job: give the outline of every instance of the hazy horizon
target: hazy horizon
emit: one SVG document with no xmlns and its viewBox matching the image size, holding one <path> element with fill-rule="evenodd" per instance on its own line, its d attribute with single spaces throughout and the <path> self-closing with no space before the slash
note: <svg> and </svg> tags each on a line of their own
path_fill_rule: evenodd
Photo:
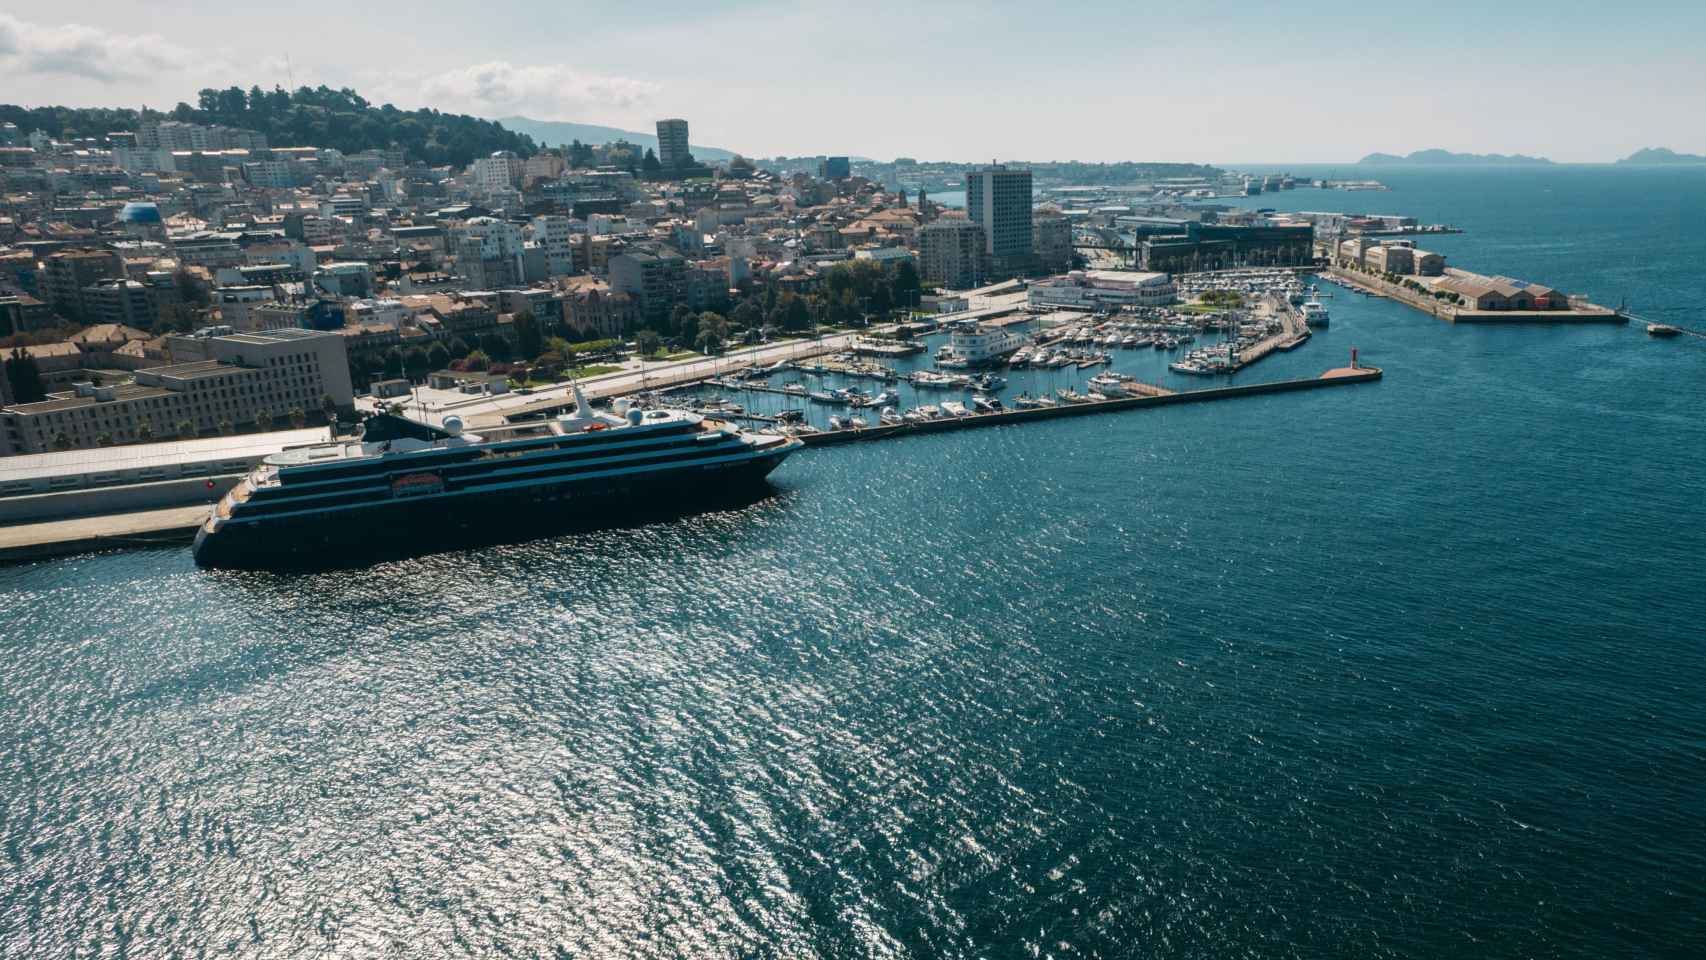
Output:
<svg viewBox="0 0 1706 960">
<path fill-rule="evenodd" d="M 1497 7 L 1443 3 L 1423 19 L 1362 15 L 1321 4 L 1287 8 L 1285 19 L 1248 2 L 1211 2 L 1186 12 L 1097 2 L 1035 20 L 1035 6 L 951 2 L 922 8 L 882 2 L 857 9 L 764 3 L 734 9 L 667 0 L 638 9 L 523 1 L 499 9 L 429 1 L 413 6 L 404 31 L 389 8 L 344 8 L 332 23 L 196 2 L 161 4 L 139 28 L 134 4 L 92 0 L 63 21 L 0 12 L 0 66 L 9 80 L 3 100 L 31 105 L 170 107 L 208 86 L 349 86 L 376 103 L 647 130 L 659 116 L 689 118 L 694 142 L 757 156 L 843 154 L 880 158 L 1215 162 L 1256 154 L 1307 158 L 1243 163 L 1347 164 L 1371 152 L 1406 154 L 1419 149 L 1537 155 L 1561 162 L 1608 162 L 1647 146 L 1706 153 L 1706 129 L 1676 123 L 1706 103 L 1706 75 L 1691 47 L 1706 31 L 1706 9 L 1644 5 L 1576 11 L 1565 17 L 1528 0 Z M 1605 62 L 1606 50 L 1641 49 L 1640 62 Z"/>
</svg>

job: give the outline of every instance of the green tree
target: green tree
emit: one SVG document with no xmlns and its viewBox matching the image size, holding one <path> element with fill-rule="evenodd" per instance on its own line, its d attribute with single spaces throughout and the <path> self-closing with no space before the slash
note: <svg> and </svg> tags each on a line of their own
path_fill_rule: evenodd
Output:
<svg viewBox="0 0 1706 960">
<path fill-rule="evenodd" d="M 409 348 L 403 355 L 403 365 L 405 374 L 410 380 L 418 383 L 424 380 L 431 369 L 427 352 L 418 345 Z"/>
<path fill-rule="evenodd" d="M 104 447 L 109 447 L 113 445 L 114 439 L 111 433 L 105 432 L 100 432 L 95 438 L 97 446 Z"/>
<path fill-rule="evenodd" d="M 547 380 L 556 378 L 561 372 L 565 364 L 564 355 L 547 349 L 532 361 L 532 374 L 538 378 Z"/>
<path fill-rule="evenodd" d="M 722 353 L 728 341 L 730 328 L 727 320 L 717 313 L 708 311 L 698 316 L 698 328 L 695 341 L 701 353 L 718 354 Z"/>
<path fill-rule="evenodd" d="M 655 355 L 661 348 L 661 339 L 657 333 L 649 329 L 641 330 L 636 339 L 636 347 L 641 356 L 648 357 Z"/>
<path fill-rule="evenodd" d="M 919 304 L 922 293 L 922 289 L 919 276 L 915 267 L 911 260 L 904 260 L 896 265 L 891 283 L 892 302 L 899 307 L 914 308 Z"/>
<path fill-rule="evenodd" d="M 542 328 L 531 311 L 521 311 L 511 319 L 517 342 L 517 352 L 520 358 L 529 360 L 536 357 L 544 351 L 544 338 Z"/>
<path fill-rule="evenodd" d="M 442 343 L 434 342 L 427 351 L 428 362 L 430 370 L 441 370 L 447 367 L 451 360 L 451 355 L 448 349 Z"/>
<path fill-rule="evenodd" d="M 693 312 L 685 303 L 677 303 L 671 310 L 665 332 L 674 337 L 692 336 L 689 334 L 684 334 L 689 320 L 693 316 Z"/>
<path fill-rule="evenodd" d="M 655 176 L 661 172 L 662 167 L 660 162 L 652 148 L 646 148 L 641 165 L 642 172 L 648 176 Z"/>
<path fill-rule="evenodd" d="M 734 308 L 730 317 L 732 326 L 746 328 L 756 328 L 761 326 L 763 322 L 763 310 L 750 299 L 746 299 Z"/>
<path fill-rule="evenodd" d="M 46 388 L 39 366 L 33 356 L 20 347 L 15 349 L 5 363 L 5 374 L 10 384 L 12 395 L 16 403 L 33 403 L 46 399 Z"/>
<path fill-rule="evenodd" d="M 138 441 L 143 443 L 150 442 L 155 438 L 151 421 L 147 418 L 142 418 L 138 423 L 136 431 L 136 437 Z"/>
<path fill-rule="evenodd" d="M 873 287 L 867 302 L 868 310 L 873 314 L 886 317 L 894 306 L 890 286 L 879 283 Z"/>
<path fill-rule="evenodd" d="M 229 436 L 235 434 L 235 426 L 229 417 L 222 417 L 218 422 L 217 427 L 219 434 L 223 436 Z"/>
<path fill-rule="evenodd" d="M 450 342 L 448 348 L 448 352 L 451 359 L 458 360 L 465 358 L 470 353 L 472 349 L 466 341 L 459 337 L 453 337 Z"/>
<path fill-rule="evenodd" d="M 60 451 L 69 450 L 72 446 L 72 442 L 69 436 L 63 432 L 59 432 L 53 437 L 52 444 L 55 449 Z"/>
<path fill-rule="evenodd" d="M 301 429 L 306 425 L 307 417 L 306 413 L 300 405 L 292 408 L 287 415 L 291 426 L 296 429 Z"/>
<path fill-rule="evenodd" d="M 398 347 L 393 347 L 384 354 L 383 369 L 383 379 L 397 379 L 403 376 L 405 361 L 405 357 L 402 350 Z"/>
<path fill-rule="evenodd" d="M 795 331 L 806 330 L 811 324 L 811 317 L 810 312 L 804 300 L 797 296 L 789 296 L 782 308 L 781 326 L 786 330 Z"/>
<path fill-rule="evenodd" d="M 175 425 L 175 431 L 180 438 L 191 438 L 197 435 L 197 431 L 195 425 L 190 419 L 180 419 Z"/>
<path fill-rule="evenodd" d="M 508 362 L 512 357 L 512 351 L 509 341 L 500 334 L 490 331 L 479 338 L 480 348 L 493 362 Z"/>
<path fill-rule="evenodd" d="M 272 413 L 266 409 L 262 408 L 256 410 L 253 419 L 254 424 L 257 430 L 261 432 L 267 432 L 272 430 L 274 423 L 274 419 Z"/>
<path fill-rule="evenodd" d="M 336 401 L 328 394 L 322 396 L 320 403 L 320 410 L 328 425 L 336 420 L 338 413 L 338 407 Z"/>
<path fill-rule="evenodd" d="M 476 349 L 470 352 L 463 360 L 466 369 L 472 371 L 485 371 L 492 361 L 487 354 L 481 350 Z"/>
</svg>

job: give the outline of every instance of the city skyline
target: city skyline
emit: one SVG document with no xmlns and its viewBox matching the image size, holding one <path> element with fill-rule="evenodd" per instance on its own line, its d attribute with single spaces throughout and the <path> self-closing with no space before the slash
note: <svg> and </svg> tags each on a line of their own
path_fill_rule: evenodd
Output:
<svg viewBox="0 0 1706 960">
<path fill-rule="evenodd" d="M 1405 153 L 1424 148 L 1539 155 L 1566 162 L 1610 161 L 1648 145 L 1706 152 L 1706 133 L 1675 126 L 1706 94 L 1706 79 L 1686 43 L 1706 26 L 1699 10 L 1591 11 L 1547 19 L 1528 2 L 1489 9 L 1447 4 L 1426 20 L 1406 21 L 1298 7 L 1284 21 L 1246 3 L 1219 3 L 1185 12 L 1083 4 L 1077 16 L 1032 22 L 989 5 L 946 4 L 920 10 L 880 4 L 856 16 L 776 4 L 731 10 L 667 3 L 640 11 L 522 3 L 495 10 L 436 3 L 415 8 L 406 34 L 381 10 L 346 10 L 339 29 L 191 2 L 135 28 L 133 7 L 97 0 L 68 20 L 0 13 L 0 66 L 9 76 L 7 99 L 29 105 L 170 107 L 206 86 L 350 86 L 377 103 L 648 130 L 661 117 L 688 117 L 697 142 L 759 156 L 833 154 L 973 161 L 997 157 L 1035 160 L 1341 163 L 1371 152 Z M 1608 46 L 1642 47 L 1641 64 L 1597 62 Z"/>
</svg>

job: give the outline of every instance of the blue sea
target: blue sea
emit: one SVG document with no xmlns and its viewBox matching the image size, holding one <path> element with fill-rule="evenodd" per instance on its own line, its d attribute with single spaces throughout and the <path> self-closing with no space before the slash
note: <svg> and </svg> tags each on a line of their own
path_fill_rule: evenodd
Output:
<svg viewBox="0 0 1706 960">
<path fill-rule="evenodd" d="M 775 494 L 740 511 L 306 577 L 197 571 L 184 548 L 122 551 L 0 569 L 0 957 L 78 957 L 1684 957 L 1706 955 L 1706 479 L 1706 339 L 1650 340 L 1639 326 L 1449 326 L 1403 307 L 1333 288 L 1332 326 L 1298 351 L 1260 361 L 1241 380 L 1310 375 L 1344 363 L 1352 346 L 1387 375 L 1376 384 L 807 450 L 774 474 Z M 1547 283 L 1649 316 L 1704 327 L 1706 170 L 1381 168 L 1390 193 L 1289 192 L 1255 204 L 1411 214 L 1467 231 L 1425 241 L 1455 264 Z"/>
</svg>

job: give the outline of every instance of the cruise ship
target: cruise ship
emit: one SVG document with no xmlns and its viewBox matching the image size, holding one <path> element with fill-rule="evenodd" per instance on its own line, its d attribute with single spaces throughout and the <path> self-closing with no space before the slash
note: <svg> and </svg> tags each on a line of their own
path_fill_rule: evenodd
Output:
<svg viewBox="0 0 1706 960">
<path fill-rule="evenodd" d="M 1027 337 L 1005 326 L 983 326 L 972 320 L 964 320 L 951 324 L 949 341 L 937 355 L 938 365 L 945 366 L 974 367 L 991 363 L 1017 351 L 1027 343 Z"/>
<path fill-rule="evenodd" d="M 753 433 L 685 411 L 630 409 L 621 401 L 613 412 L 594 411 L 577 389 L 575 412 L 561 418 L 496 427 L 479 435 L 464 432 L 458 418 L 447 418 L 442 428 L 387 414 L 366 420 L 360 439 L 288 449 L 267 458 L 220 500 L 196 533 L 193 558 L 201 566 L 249 568 L 341 565 L 374 553 L 418 553 L 448 545 L 583 526 L 606 526 L 637 514 L 676 511 L 751 491 L 802 443 L 791 437 Z"/>
</svg>

